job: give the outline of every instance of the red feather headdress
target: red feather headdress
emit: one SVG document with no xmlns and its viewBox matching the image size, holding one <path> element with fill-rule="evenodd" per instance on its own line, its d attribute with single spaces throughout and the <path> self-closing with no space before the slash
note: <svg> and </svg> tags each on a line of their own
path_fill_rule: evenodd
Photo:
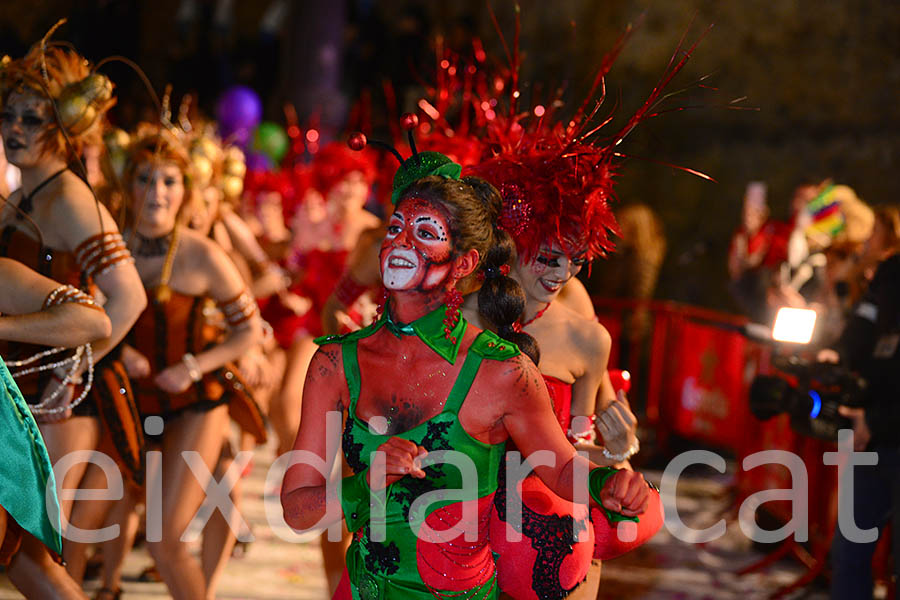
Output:
<svg viewBox="0 0 900 600">
<path fill-rule="evenodd" d="M 686 50 L 680 43 L 661 78 L 644 103 L 613 136 L 599 141 L 594 136 L 611 122 L 612 115 L 596 124 L 595 119 L 605 97 L 605 78 L 631 32 L 627 30 L 603 59 L 587 97 L 571 119 L 564 119 L 556 114 L 563 103 L 555 100 L 546 107 L 537 104 L 528 112 L 518 113 L 518 26 L 517 22 L 516 46 L 510 58 L 512 68 L 508 84 L 494 87 L 509 90 L 508 113 L 495 115 L 487 124 L 487 141 L 494 155 L 477 166 L 466 169 L 466 174 L 482 177 L 499 189 L 505 203 L 499 224 L 512 235 L 520 256 L 530 261 L 545 242 L 556 242 L 564 252 L 585 250 L 588 261 L 611 253 L 615 246 L 612 236 L 621 234 L 610 205 L 615 200 L 614 180 L 620 161 L 626 156 L 618 150 L 619 143 L 641 122 L 659 114 L 658 105 L 665 100 L 664 89 L 686 63 L 699 41 Z M 586 110 L 599 89 L 600 95 L 591 111 Z M 706 175 L 685 169 L 700 176 Z"/>
</svg>

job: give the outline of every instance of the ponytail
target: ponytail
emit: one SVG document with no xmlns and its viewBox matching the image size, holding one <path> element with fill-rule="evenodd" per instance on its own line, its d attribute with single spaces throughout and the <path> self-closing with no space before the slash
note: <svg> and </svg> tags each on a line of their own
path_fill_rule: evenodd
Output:
<svg viewBox="0 0 900 600">
<path fill-rule="evenodd" d="M 482 263 L 482 270 L 484 281 L 478 293 L 478 304 L 479 314 L 488 322 L 494 325 L 499 336 L 513 343 L 537 365 L 540 359 L 540 351 L 536 340 L 530 335 L 515 328 L 525 309 L 526 300 L 524 292 L 519 283 L 509 276 L 510 262 L 515 254 L 513 241 L 510 235 L 498 226 L 500 212 L 502 207 L 502 200 L 496 189 L 486 181 L 476 177 L 466 177 L 462 179 L 471 186 L 483 203 L 490 217 L 493 241 Z"/>
<path fill-rule="evenodd" d="M 513 242 L 508 233 L 496 227 L 497 243 L 490 248 L 485 259 L 483 270 L 485 277 L 484 282 L 478 293 L 478 309 L 481 316 L 496 327 L 499 336 L 513 343 L 537 365 L 540 359 L 540 352 L 537 341 L 530 335 L 514 327 L 522 315 L 526 302 L 525 295 L 519 283 L 509 276 L 509 262 L 513 255 Z"/>
</svg>

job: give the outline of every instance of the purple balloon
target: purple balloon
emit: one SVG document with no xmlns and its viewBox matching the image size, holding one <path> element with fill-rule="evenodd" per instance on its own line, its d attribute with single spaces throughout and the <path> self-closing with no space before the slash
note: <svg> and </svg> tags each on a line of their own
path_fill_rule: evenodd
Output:
<svg viewBox="0 0 900 600">
<path fill-rule="evenodd" d="M 236 138 L 243 138 L 244 143 L 249 141 L 252 131 L 260 121 L 262 116 L 262 103 L 256 92 L 249 88 L 242 86 L 234 86 L 225 91 L 217 103 L 216 113 L 223 137 L 227 138 L 236 134 Z"/>
<path fill-rule="evenodd" d="M 266 155 L 260 152 L 252 151 L 246 154 L 246 165 L 248 170 L 255 171 L 266 171 L 271 169 L 273 165 L 271 159 Z"/>
</svg>

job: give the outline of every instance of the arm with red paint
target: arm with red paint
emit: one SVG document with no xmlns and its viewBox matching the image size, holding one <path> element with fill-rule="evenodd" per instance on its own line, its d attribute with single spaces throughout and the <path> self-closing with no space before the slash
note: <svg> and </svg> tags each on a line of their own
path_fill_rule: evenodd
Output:
<svg viewBox="0 0 900 600">
<path fill-rule="evenodd" d="M 526 357 L 520 355 L 491 368 L 490 386 L 495 387 L 497 397 L 504 398 L 502 425 L 508 435 L 525 458 L 539 451 L 550 452 L 553 457 L 551 466 L 535 466 L 535 472 L 551 490 L 563 498 L 572 500 L 574 496 L 575 474 L 579 470 L 585 473 L 602 467 L 577 454 L 557 424 L 543 379 L 534 364 Z M 640 515 L 648 508 L 650 490 L 641 474 L 629 471 L 618 471 L 607 480 L 599 499 L 608 510 L 630 516 Z M 591 505 L 598 505 L 597 498 L 592 498 Z"/>
<path fill-rule="evenodd" d="M 339 345 L 331 344 L 322 347 L 314 354 L 308 369 L 303 391 L 301 421 L 292 450 L 311 453 L 327 464 L 325 472 L 329 473 L 337 454 L 329 456 L 326 421 L 326 415 L 331 411 L 343 412 L 348 403 L 349 394 L 342 366 L 342 353 Z M 281 493 L 281 502 L 285 520 L 293 529 L 306 530 L 318 524 L 325 527 L 341 519 L 340 500 L 336 494 L 330 496 L 324 473 L 306 460 L 291 460 L 284 476 Z M 339 443 L 332 439 L 332 444 Z"/>
</svg>

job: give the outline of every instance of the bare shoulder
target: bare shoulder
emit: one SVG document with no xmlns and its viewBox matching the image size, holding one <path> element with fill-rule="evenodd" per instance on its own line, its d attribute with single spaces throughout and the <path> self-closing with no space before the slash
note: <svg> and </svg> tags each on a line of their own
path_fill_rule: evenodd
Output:
<svg viewBox="0 0 900 600">
<path fill-rule="evenodd" d="M 572 340 L 577 348 L 584 354 L 589 361 L 605 356 L 609 353 L 612 342 L 611 337 L 607 329 L 594 318 L 588 318 L 567 308 L 568 314 L 567 325 L 568 339 Z"/>
<path fill-rule="evenodd" d="M 107 209 L 93 194 L 85 182 L 71 172 L 65 172 L 54 185 L 53 213 L 53 221 L 61 226 L 56 228 L 72 250 L 85 239 L 98 234 L 118 231 L 118 227 Z"/>
<path fill-rule="evenodd" d="M 314 354 L 311 360 L 307 375 L 310 380 L 331 379 L 343 376 L 343 360 L 342 345 L 339 343 L 327 343 L 319 347 Z"/>
<path fill-rule="evenodd" d="M 558 300 L 573 311 L 586 318 L 592 318 L 595 316 L 593 304 L 589 294 L 582 281 L 575 277 L 568 281 L 559 294 Z"/>
<path fill-rule="evenodd" d="M 328 409 L 342 410 L 348 405 L 349 399 L 344 395 L 347 388 L 343 365 L 342 345 L 338 343 L 329 343 L 319 347 L 312 357 L 306 375 L 306 381 L 304 385 L 304 394 L 308 392 L 318 398 L 324 399 L 331 396 L 322 392 L 327 390 L 333 394 L 336 403 Z"/>
<path fill-rule="evenodd" d="M 372 214 L 373 221 L 370 226 L 362 231 L 358 239 L 357 246 L 361 252 L 369 252 L 376 251 L 377 247 L 381 242 L 385 234 L 385 229 L 379 220 Z"/>
<path fill-rule="evenodd" d="M 212 240 L 201 234 L 187 227 L 181 227 L 179 234 L 179 244 L 185 255 L 193 265 L 200 267 L 214 268 L 218 266 L 223 260 L 228 261 L 230 260 L 224 250 Z"/>
<path fill-rule="evenodd" d="M 536 399 L 543 398 L 546 394 L 546 387 L 540 372 L 534 363 L 525 354 L 519 354 L 505 360 L 484 360 L 479 370 L 479 377 L 490 394 L 503 405 L 503 412 L 508 413 L 513 407 L 520 409 Z"/>
<path fill-rule="evenodd" d="M 238 294 L 245 290 L 246 286 L 239 272 L 230 257 L 218 244 L 195 231 L 182 227 L 179 234 L 179 245 L 177 261 L 177 267 L 180 273 L 203 280 L 202 287 L 209 296 L 218 301 L 232 299 Z"/>
</svg>

